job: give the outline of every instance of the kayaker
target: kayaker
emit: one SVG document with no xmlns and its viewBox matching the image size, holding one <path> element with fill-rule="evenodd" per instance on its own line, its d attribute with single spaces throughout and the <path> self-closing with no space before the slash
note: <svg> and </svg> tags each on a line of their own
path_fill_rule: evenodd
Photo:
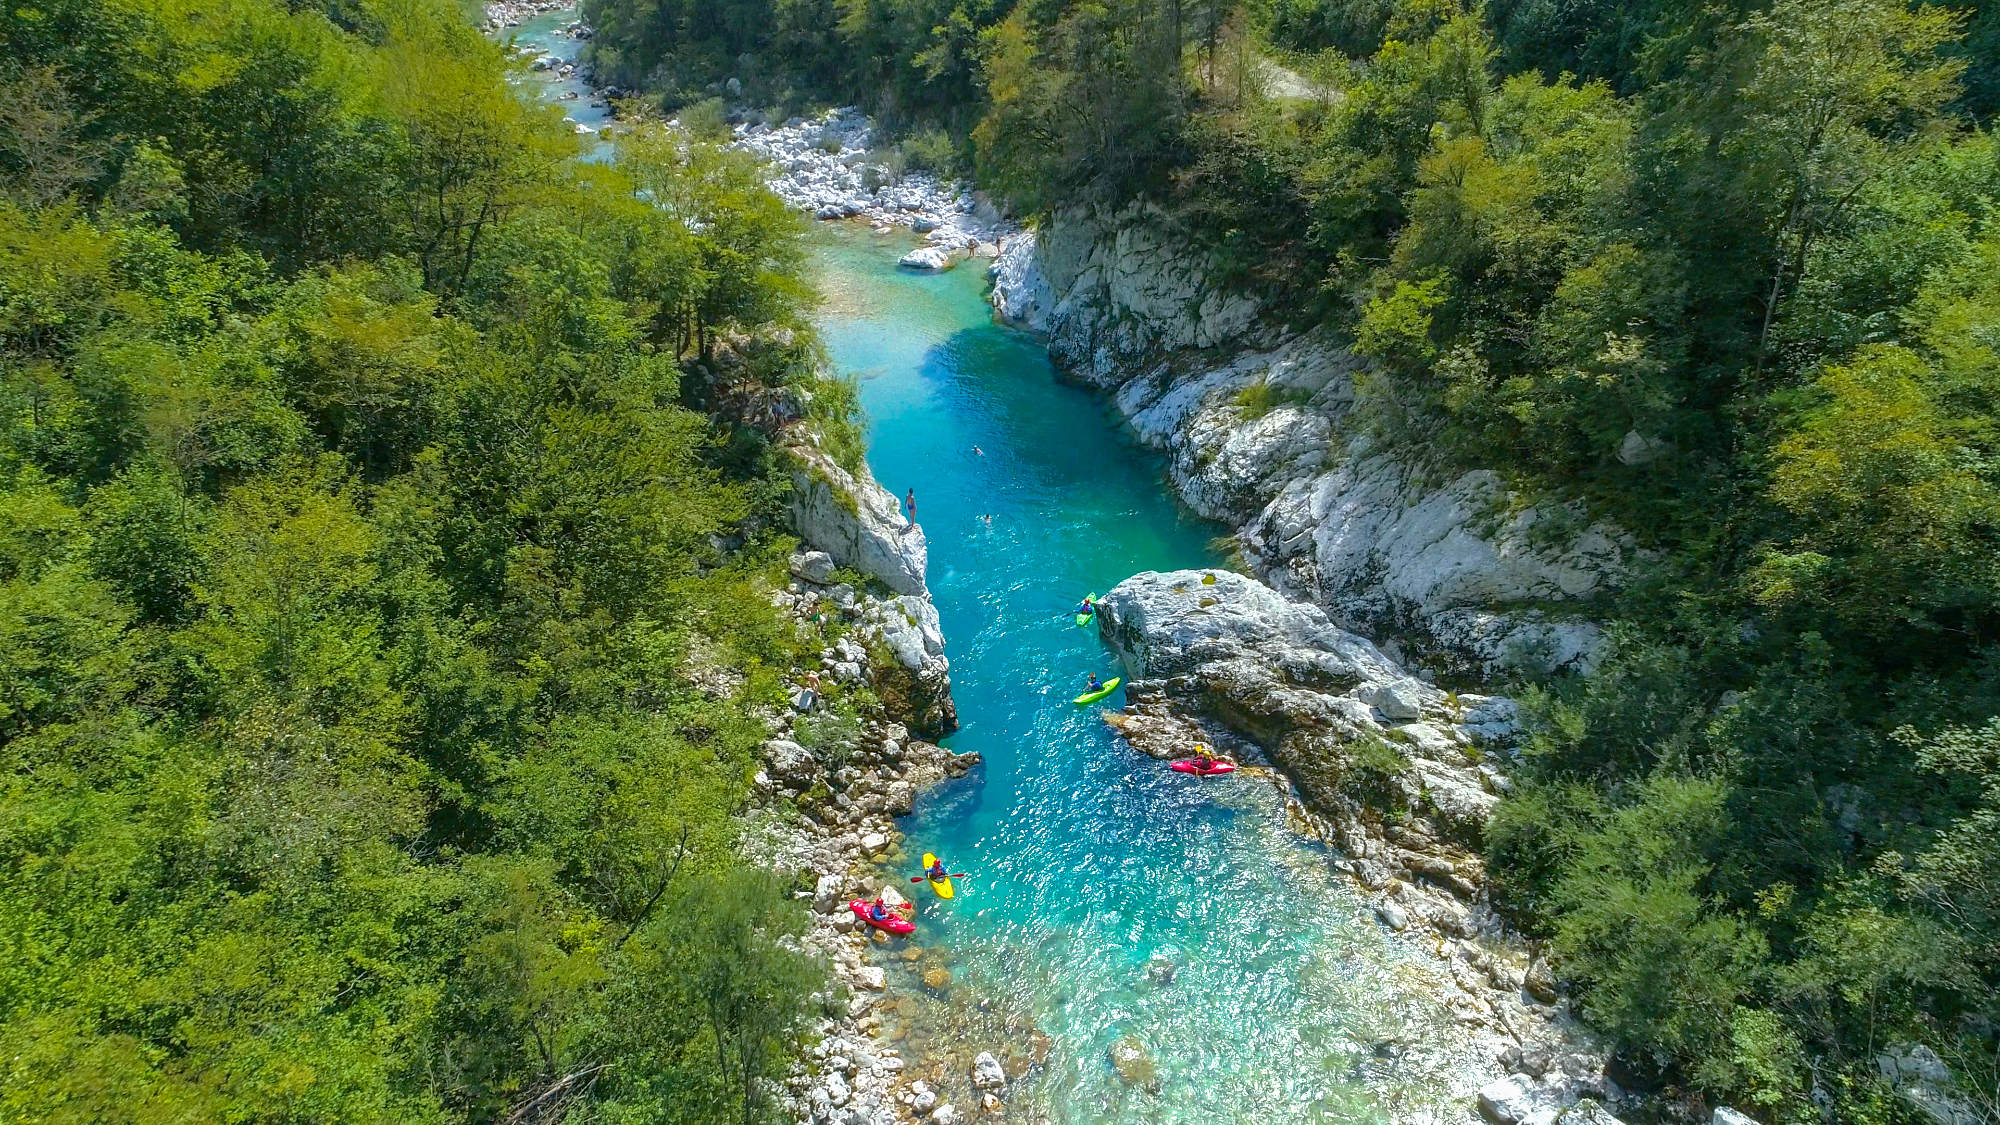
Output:
<svg viewBox="0 0 2000 1125">
<path fill-rule="evenodd" d="M 876 922 L 885 922 L 891 920 L 892 916 L 886 907 L 882 898 L 878 897 L 873 902 L 870 909 L 870 918 Z"/>
<path fill-rule="evenodd" d="M 928 868 L 926 874 L 932 881 L 939 882 L 945 881 L 949 874 L 946 866 L 941 858 L 935 858 L 932 866 Z"/>
<path fill-rule="evenodd" d="M 1197 744 L 1194 751 L 1194 764 L 1200 771 L 1205 772 L 1213 768 L 1217 761 L 1216 757 L 1205 744 Z"/>
<path fill-rule="evenodd" d="M 1092 693 L 1100 690 L 1101 685 L 1095 672 L 1089 674 L 1087 683 L 1086 694 Z"/>
<path fill-rule="evenodd" d="M 1093 600 L 1090 596 L 1086 596 L 1080 604 L 1075 612 L 1080 615 L 1089 616 L 1094 614 L 1095 610 L 1095 605 Z"/>
</svg>

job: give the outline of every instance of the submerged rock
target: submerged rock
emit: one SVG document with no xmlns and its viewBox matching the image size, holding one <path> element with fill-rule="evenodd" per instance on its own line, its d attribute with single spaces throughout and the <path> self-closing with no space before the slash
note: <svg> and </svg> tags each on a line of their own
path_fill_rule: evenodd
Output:
<svg viewBox="0 0 2000 1125">
<path fill-rule="evenodd" d="M 1129 1085 L 1150 1088 L 1157 1086 L 1157 1069 L 1148 1049 L 1136 1036 L 1126 1036 L 1110 1049 L 1110 1061 L 1120 1080 Z"/>
<path fill-rule="evenodd" d="M 1007 1085 L 1007 1079 L 1003 1069 L 996 1057 L 989 1052 L 982 1051 L 974 1058 L 971 1073 L 971 1082 L 974 1089 L 983 1091 L 1000 1089 Z"/>
</svg>

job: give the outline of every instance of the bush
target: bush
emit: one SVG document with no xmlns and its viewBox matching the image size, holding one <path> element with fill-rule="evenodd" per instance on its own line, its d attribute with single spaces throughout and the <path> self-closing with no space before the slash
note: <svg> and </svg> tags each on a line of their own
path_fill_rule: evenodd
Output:
<svg viewBox="0 0 2000 1125">
<path fill-rule="evenodd" d="M 1258 382 L 1242 388 L 1236 395 L 1234 401 L 1241 416 L 1247 421 L 1254 421 L 1264 417 L 1282 406 L 1303 406 L 1311 400 L 1312 392 L 1299 388 L 1275 386 L 1267 382 Z"/>
<path fill-rule="evenodd" d="M 943 129 L 931 129 L 913 134 L 903 139 L 898 146 L 906 167 L 912 170 L 928 171 L 941 176 L 959 175 L 963 164 L 960 148 Z"/>
<path fill-rule="evenodd" d="M 728 140 L 733 132 L 728 122 L 726 105 L 720 97 L 711 97 L 688 106 L 681 110 L 678 120 L 682 127 L 697 140 L 719 143 Z"/>
</svg>

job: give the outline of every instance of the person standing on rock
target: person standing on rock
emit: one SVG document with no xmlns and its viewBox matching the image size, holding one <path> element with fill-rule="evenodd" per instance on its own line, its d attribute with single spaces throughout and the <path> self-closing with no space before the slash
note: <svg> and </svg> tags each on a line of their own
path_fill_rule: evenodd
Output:
<svg viewBox="0 0 2000 1125">
<path fill-rule="evenodd" d="M 914 527 L 916 523 L 915 517 L 916 507 L 913 488 L 910 488 L 906 496 L 905 505 L 908 514 L 909 526 Z"/>
</svg>

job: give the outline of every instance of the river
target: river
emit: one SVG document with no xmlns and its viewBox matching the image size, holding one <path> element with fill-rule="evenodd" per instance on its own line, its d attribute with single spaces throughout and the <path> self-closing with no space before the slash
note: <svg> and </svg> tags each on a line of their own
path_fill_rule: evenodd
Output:
<svg viewBox="0 0 2000 1125">
<path fill-rule="evenodd" d="M 874 474 L 899 497 L 913 487 L 930 547 L 930 585 L 944 626 L 962 728 L 946 744 L 984 755 L 984 769 L 928 795 L 905 825 L 911 854 L 933 849 L 972 874 L 951 904 L 920 894 L 919 960 L 908 963 L 897 991 L 923 996 L 922 971 L 946 966 L 954 977 L 941 1003 L 904 1005 L 902 1034 L 924 1050 L 964 1053 L 981 1048 L 1047 1056 L 1015 1098 L 1056 1123 L 1339 1122 L 1462 1118 L 1482 1063 L 1446 1007 L 1435 952 L 1387 930 L 1331 867 L 1324 849 L 1289 830 L 1281 782 L 1261 770 L 1205 781 L 1174 773 L 1125 746 L 1093 708 L 1072 705 L 1087 673 L 1119 674 L 1093 628 L 1073 628 L 1071 609 L 1136 571 L 1219 564 L 1209 540 L 1221 530 L 1194 518 L 1171 499 L 1159 463 L 1125 436 L 1100 398 L 1058 381 L 1037 341 L 993 323 L 977 264 L 935 276 L 896 269 L 907 235 L 873 235 L 850 224 L 821 224 L 815 242 L 825 305 L 818 323 L 836 366 L 860 378 Z M 1111 1058 L 1121 1042 L 1145 1052 L 1121 1077 Z"/>
<path fill-rule="evenodd" d="M 904 825 L 910 854 L 936 850 L 969 876 L 949 904 L 919 892 L 919 930 L 888 958 L 893 980 L 884 1029 L 917 1064 L 910 1073 L 947 1074 L 946 1092 L 961 1099 L 971 1053 L 989 1049 L 1029 1075 L 1009 1089 L 1005 1120 L 1063 1125 L 1469 1121 L 1472 1090 L 1491 1074 L 1491 1061 L 1440 997 L 1449 991 L 1433 938 L 1388 932 L 1314 842 L 1291 830 L 1282 779 L 1254 766 L 1230 778 L 1192 779 L 1132 751 L 1104 724 L 1098 708 L 1072 705 L 1088 673 L 1121 674 L 1093 629 L 1072 626 L 1076 602 L 1141 570 L 1221 565 L 1210 539 L 1224 530 L 1194 518 L 1173 500 L 1158 461 L 1129 440 L 1101 398 L 1058 381 L 1037 341 L 993 322 L 977 262 L 939 275 L 898 270 L 894 262 L 916 240 L 847 223 L 818 225 L 812 241 L 824 303 L 817 320 L 834 364 L 860 379 L 874 474 L 898 496 L 913 488 L 930 546 L 929 582 L 946 635 L 961 729 L 946 744 L 983 754 L 983 767 L 926 795 Z M 532 74 L 522 82 L 587 128 L 605 124 L 581 83 Z M 559 33 L 574 11 L 539 14 L 509 32 L 518 43 L 570 60 L 581 44 Z"/>
</svg>

